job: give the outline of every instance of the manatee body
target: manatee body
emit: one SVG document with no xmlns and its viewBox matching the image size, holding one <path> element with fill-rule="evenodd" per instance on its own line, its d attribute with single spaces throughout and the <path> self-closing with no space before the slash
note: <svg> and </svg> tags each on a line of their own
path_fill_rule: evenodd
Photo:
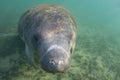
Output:
<svg viewBox="0 0 120 80">
<path fill-rule="evenodd" d="M 19 21 L 18 29 L 19 35 L 24 42 L 25 44 L 25 48 L 26 54 L 28 58 L 31 63 L 34 63 L 33 55 L 33 51 L 36 51 L 39 56 L 40 63 L 42 68 L 47 71 L 50 72 L 62 72 L 66 70 L 70 65 L 70 54 L 74 49 L 76 37 L 76 27 L 77 29 L 75 22 L 69 12 L 63 8 L 59 6 L 55 5 L 42 5 L 40 6 L 34 7 L 26 11 L 21 17 Z"/>
</svg>

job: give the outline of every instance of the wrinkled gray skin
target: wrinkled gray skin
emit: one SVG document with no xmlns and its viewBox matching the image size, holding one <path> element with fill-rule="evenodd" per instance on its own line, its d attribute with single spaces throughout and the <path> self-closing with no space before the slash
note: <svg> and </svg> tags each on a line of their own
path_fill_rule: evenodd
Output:
<svg viewBox="0 0 120 80">
<path fill-rule="evenodd" d="M 42 5 L 30 9 L 24 13 L 20 19 L 19 24 L 18 30 L 19 34 L 19 35 L 24 42 L 25 44 L 25 48 L 26 54 L 28 58 L 28 60 L 32 63 L 34 63 L 33 55 L 33 51 L 35 51 L 38 53 L 40 61 L 41 67 L 45 70 L 49 72 L 62 72 L 66 70 L 70 65 L 70 52 L 71 54 L 73 50 L 75 45 L 76 35 L 76 25 L 74 21 L 69 12 L 68 12 L 63 8 L 59 6 L 55 5 Z"/>
</svg>

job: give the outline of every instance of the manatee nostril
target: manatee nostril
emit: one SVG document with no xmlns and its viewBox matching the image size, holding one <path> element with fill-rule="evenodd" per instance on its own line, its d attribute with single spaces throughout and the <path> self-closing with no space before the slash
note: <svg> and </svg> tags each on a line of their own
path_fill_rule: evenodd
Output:
<svg viewBox="0 0 120 80">
<path fill-rule="evenodd" d="M 43 69 L 49 72 L 54 72 L 56 69 L 56 64 L 54 60 L 49 60 L 47 61 L 46 59 L 46 62 L 44 58 L 41 62 L 41 65 Z"/>
<path fill-rule="evenodd" d="M 63 60 L 59 59 L 61 60 L 58 60 L 56 63 L 54 60 L 50 60 L 48 64 L 48 70 L 52 72 L 57 71 L 61 72 L 64 71 L 65 67 L 66 67 Z"/>
<path fill-rule="evenodd" d="M 49 62 L 50 66 L 55 66 L 55 64 L 54 60 L 50 60 Z"/>
<path fill-rule="evenodd" d="M 63 65 L 64 64 L 63 60 L 59 60 L 58 65 Z"/>
</svg>

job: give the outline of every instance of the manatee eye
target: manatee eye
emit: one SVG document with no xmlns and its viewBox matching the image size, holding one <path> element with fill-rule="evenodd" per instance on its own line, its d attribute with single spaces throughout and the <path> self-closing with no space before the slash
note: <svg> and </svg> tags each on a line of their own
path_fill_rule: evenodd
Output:
<svg viewBox="0 0 120 80">
<path fill-rule="evenodd" d="M 35 35 L 32 37 L 32 41 L 31 41 L 34 47 L 37 48 L 39 40 L 39 37 Z"/>
<path fill-rule="evenodd" d="M 34 34 L 32 37 L 32 41 L 30 42 L 34 45 L 32 46 L 35 46 L 36 48 L 41 45 L 42 39 L 41 35 L 37 34 Z"/>
<path fill-rule="evenodd" d="M 38 42 L 38 38 L 35 34 L 33 37 L 34 41 Z"/>
<path fill-rule="evenodd" d="M 40 45 L 42 40 L 42 37 L 41 36 L 36 34 L 36 35 L 33 36 L 33 42 Z"/>
</svg>

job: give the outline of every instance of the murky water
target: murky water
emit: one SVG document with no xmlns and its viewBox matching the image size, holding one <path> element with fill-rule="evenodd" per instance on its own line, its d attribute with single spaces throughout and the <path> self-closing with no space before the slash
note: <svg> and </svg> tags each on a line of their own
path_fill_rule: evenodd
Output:
<svg viewBox="0 0 120 80">
<path fill-rule="evenodd" d="M 56 0 L 5 0 L 1 0 L 0 3 L 0 80 L 120 80 L 120 35 L 120 1 L 118 0 L 87 0 Z M 54 74 L 48 73 L 44 71 L 40 68 L 31 66 L 27 61 L 24 50 L 24 45 L 20 38 L 19 38 L 17 30 L 18 25 L 18 21 L 21 15 L 28 9 L 34 6 L 40 5 L 41 4 L 57 4 L 62 6 L 69 10 L 75 19 L 76 22 L 78 27 L 77 32 L 77 38 L 75 51 L 71 56 L 72 60 L 71 62 L 71 66 L 66 72 L 62 73 L 56 73 Z"/>
</svg>

